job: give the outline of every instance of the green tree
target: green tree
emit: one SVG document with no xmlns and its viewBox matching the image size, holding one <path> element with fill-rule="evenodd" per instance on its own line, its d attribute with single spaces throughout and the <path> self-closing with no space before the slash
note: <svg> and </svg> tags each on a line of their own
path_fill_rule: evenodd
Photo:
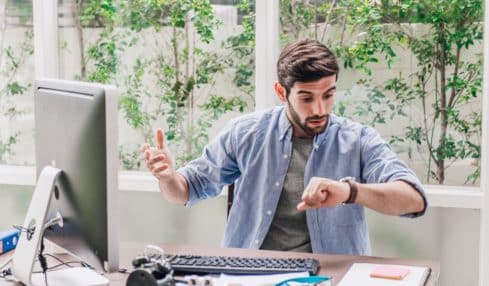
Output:
<svg viewBox="0 0 489 286">
<path fill-rule="evenodd" d="M 158 50 L 153 58 L 140 57 L 126 81 L 127 91 L 121 99 L 121 106 L 130 125 L 141 131 L 146 141 L 151 143 L 155 126 L 164 117 L 167 127 L 165 134 L 167 140 L 173 141 L 172 146 L 178 155 L 176 164 L 181 165 L 196 157 L 208 140 L 208 130 L 221 115 L 229 111 L 237 109 L 243 111 L 247 103 L 239 96 L 225 97 L 217 93 L 215 86 L 218 75 L 223 74 L 226 68 L 225 58 L 205 46 L 214 40 L 214 32 L 221 24 L 215 17 L 209 1 L 178 0 L 180 1 L 129 1 L 126 8 L 126 23 L 136 32 L 146 29 L 153 29 L 157 31 L 164 29 L 170 29 L 170 36 L 157 45 Z M 144 77 L 156 83 L 156 93 L 148 94 L 142 83 Z"/>
<path fill-rule="evenodd" d="M 18 44 L 5 46 L 7 23 L 5 22 L 1 25 L 0 47 L 0 120 L 10 125 L 8 133 L 5 128 L 0 136 L 0 163 L 4 163 L 8 161 L 9 156 L 14 155 L 14 147 L 18 140 L 20 135 L 20 131 L 16 130 L 13 124 L 18 116 L 27 111 L 19 108 L 15 101 L 15 99 L 29 91 L 32 85 L 21 79 L 20 80 L 19 71 L 23 66 L 28 58 L 33 54 L 33 35 L 32 30 L 27 30 L 22 37 L 22 39 Z M 6 3 L 4 3 L 3 11 L 5 11 Z M 25 5 L 18 7 L 20 8 L 25 7 Z"/>
<path fill-rule="evenodd" d="M 344 68 L 350 68 L 364 72 L 364 76 L 357 82 L 367 90 L 367 99 L 355 102 L 353 114 L 362 118 L 367 124 L 386 124 L 394 118 L 407 116 L 408 110 L 418 112 L 419 116 L 411 121 L 400 134 L 391 137 L 391 143 L 400 144 L 414 144 L 418 150 L 427 153 L 427 179 L 432 178 L 442 184 L 445 180 L 445 171 L 450 165 L 459 160 L 469 158 L 476 160 L 475 172 L 466 179 L 474 183 L 478 177 L 479 171 L 481 120 L 480 110 L 471 110 L 469 105 L 474 105 L 481 93 L 482 79 L 482 55 L 477 53 L 475 47 L 482 43 L 482 27 L 481 22 L 483 10 L 481 0 L 439 0 L 379 1 L 345 0 L 316 3 L 302 2 L 305 11 L 317 11 L 314 18 L 300 16 L 292 17 L 288 24 L 303 18 L 311 19 L 303 26 L 309 28 L 303 31 L 302 35 L 312 34 L 310 27 L 315 27 L 314 36 L 335 49 L 337 55 L 342 59 Z M 389 69 L 400 60 L 399 52 L 408 53 L 415 61 L 416 68 L 412 71 L 403 71 L 383 82 L 377 82 L 371 68 L 385 63 Z M 348 109 L 345 104 L 339 103 L 339 111 L 345 113 Z M 319 16 L 326 22 L 318 24 Z"/>
<path fill-rule="evenodd" d="M 105 0 L 101 1 L 95 0 L 73 0 L 71 7 L 74 16 L 75 30 L 77 35 L 81 67 L 80 74 L 76 79 L 95 82 L 106 83 L 115 83 L 118 70 L 122 54 L 127 48 L 133 44 L 128 33 L 123 30 L 115 29 L 120 25 L 119 18 L 117 14 L 118 4 L 111 0 Z M 94 30 L 98 28 L 100 31 L 94 42 L 88 42 L 85 38 L 85 34 L 88 29 Z"/>
<path fill-rule="evenodd" d="M 251 96 L 254 91 L 254 83 L 253 81 L 255 61 L 255 17 L 254 8 L 248 0 L 241 0 L 237 7 L 239 12 L 243 14 L 241 25 L 243 29 L 243 31 L 237 35 L 229 37 L 223 44 L 225 49 L 230 51 L 229 55 L 225 59 L 225 64 L 229 66 L 234 72 L 233 83 L 246 94 Z"/>
<path fill-rule="evenodd" d="M 14 153 L 15 146 L 18 142 L 20 135 L 20 131 L 15 126 L 15 121 L 17 117 L 25 113 L 27 111 L 19 107 L 15 100 L 31 91 L 32 85 L 19 73 L 33 53 L 33 36 L 32 29 L 27 28 L 25 33 L 19 37 L 20 41 L 14 44 L 6 44 L 11 38 L 7 39 L 7 30 L 15 25 L 8 23 L 7 19 L 14 16 L 19 22 L 16 26 L 27 27 L 32 20 L 32 6 L 30 2 L 16 0 L 18 1 L 5 1 L 1 4 L 0 9 L 2 15 L 0 28 L 0 120 L 7 128 L 0 131 L 0 163 L 6 163 Z"/>
<path fill-rule="evenodd" d="M 254 44 L 254 27 L 249 16 L 244 15 L 243 30 L 240 34 L 223 41 L 221 51 L 215 51 L 215 34 L 221 23 L 216 19 L 210 2 L 206 0 L 168 0 L 164 1 L 138 0 L 125 1 L 111 0 L 98 1 L 92 0 L 73 0 L 73 11 L 80 47 L 81 69 L 78 79 L 116 84 L 120 91 L 120 108 L 128 124 L 144 137 L 145 142 L 153 142 L 153 134 L 156 127 L 165 127 L 166 140 L 172 141 L 171 146 L 177 156 L 177 165 L 181 165 L 197 156 L 207 142 L 209 130 L 222 115 L 230 111 L 243 111 L 252 98 L 253 86 L 251 81 L 253 74 L 251 67 Z M 121 163 L 125 169 L 132 169 L 140 167 L 139 146 L 120 146 Z M 224 94 L 216 88 L 216 81 L 226 80 L 229 75 L 233 75 L 233 82 L 237 88 L 235 95 Z M 100 32 L 94 42 L 88 42 L 85 38 L 88 29 Z M 252 14 L 250 6 L 243 1 L 238 5 L 243 13 Z M 148 35 L 152 35 L 152 43 L 148 47 L 147 40 Z M 143 53 L 137 51 L 139 46 L 146 45 Z"/>
</svg>

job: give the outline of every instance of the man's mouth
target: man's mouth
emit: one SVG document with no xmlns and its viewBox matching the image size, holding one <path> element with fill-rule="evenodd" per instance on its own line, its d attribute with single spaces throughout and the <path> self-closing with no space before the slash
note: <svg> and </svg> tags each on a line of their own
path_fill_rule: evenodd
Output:
<svg viewBox="0 0 489 286">
<path fill-rule="evenodd" d="M 308 120 L 308 124 L 309 122 L 310 124 L 315 126 L 319 126 L 323 125 L 326 121 L 326 118 L 325 117 L 323 118 L 311 120 L 312 119 Z"/>
</svg>

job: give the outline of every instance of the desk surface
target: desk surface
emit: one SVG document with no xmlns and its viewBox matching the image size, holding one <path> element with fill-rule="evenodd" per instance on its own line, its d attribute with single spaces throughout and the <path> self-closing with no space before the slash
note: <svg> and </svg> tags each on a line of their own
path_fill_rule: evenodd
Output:
<svg viewBox="0 0 489 286">
<path fill-rule="evenodd" d="M 320 262 L 319 275 L 333 275 L 334 286 L 338 284 L 346 273 L 352 264 L 356 262 L 371 263 L 396 264 L 418 266 L 426 266 L 431 268 L 431 273 L 425 285 L 433 286 L 437 285 L 440 272 L 440 263 L 433 261 L 426 261 L 376 257 L 366 256 L 352 256 L 319 254 L 314 254 L 287 252 L 258 250 L 240 249 L 227 249 L 215 247 L 207 247 L 191 245 L 167 244 L 162 244 L 161 247 L 169 254 L 181 254 L 216 255 L 222 255 L 252 257 L 312 257 L 316 259 Z M 137 242 L 122 242 L 120 254 L 120 268 L 132 269 L 131 262 L 134 257 L 143 251 L 145 243 Z M 128 274 L 114 273 L 107 275 L 111 281 L 111 285 L 120 286 L 124 286 Z M 12 255 L 12 252 L 0 256 L 0 265 Z M 0 281 L 1 286 L 5 282 Z M 16 285 L 12 282 L 11 285 Z"/>
</svg>

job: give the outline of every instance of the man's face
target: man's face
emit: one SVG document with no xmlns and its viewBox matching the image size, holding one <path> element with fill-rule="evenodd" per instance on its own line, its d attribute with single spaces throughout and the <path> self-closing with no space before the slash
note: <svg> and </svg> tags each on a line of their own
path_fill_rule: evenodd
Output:
<svg viewBox="0 0 489 286">
<path fill-rule="evenodd" d="M 294 129 L 294 135 L 298 137 L 313 137 L 317 134 L 323 132 L 326 128 L 330 114 L 334 104 L 334 97 L 336 89 L 336 76 L 329 76 L 313 82 L 296 82 L 291 89 L 288 98 L 286 98 L 286 109 L 288 117 L 292 124 Z"/>
</svg>

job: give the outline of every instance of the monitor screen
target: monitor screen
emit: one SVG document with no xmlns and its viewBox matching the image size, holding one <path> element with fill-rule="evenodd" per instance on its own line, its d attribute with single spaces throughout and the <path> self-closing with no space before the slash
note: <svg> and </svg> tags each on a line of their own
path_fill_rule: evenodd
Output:
<svg viewBox="0 0 489 286">
<path fill-rule="evenodd" d="M 35 108 L 35 124 L 36 164 L 38 177 L 44 166 L 52 166 L 63 170 L 57 181 L 49 205 L 47 219 L 53 218 L 58 211 L 63 218 L 63 227 L 55 226 L 45 233 L 45 237 L 96 268 L 112 271 L 118 269 L 119 240 L 118 235 L 118 194 L 117 96 L 115 87 L 100 84 L 47 79 L 36 81 Z"/>
</svg>

